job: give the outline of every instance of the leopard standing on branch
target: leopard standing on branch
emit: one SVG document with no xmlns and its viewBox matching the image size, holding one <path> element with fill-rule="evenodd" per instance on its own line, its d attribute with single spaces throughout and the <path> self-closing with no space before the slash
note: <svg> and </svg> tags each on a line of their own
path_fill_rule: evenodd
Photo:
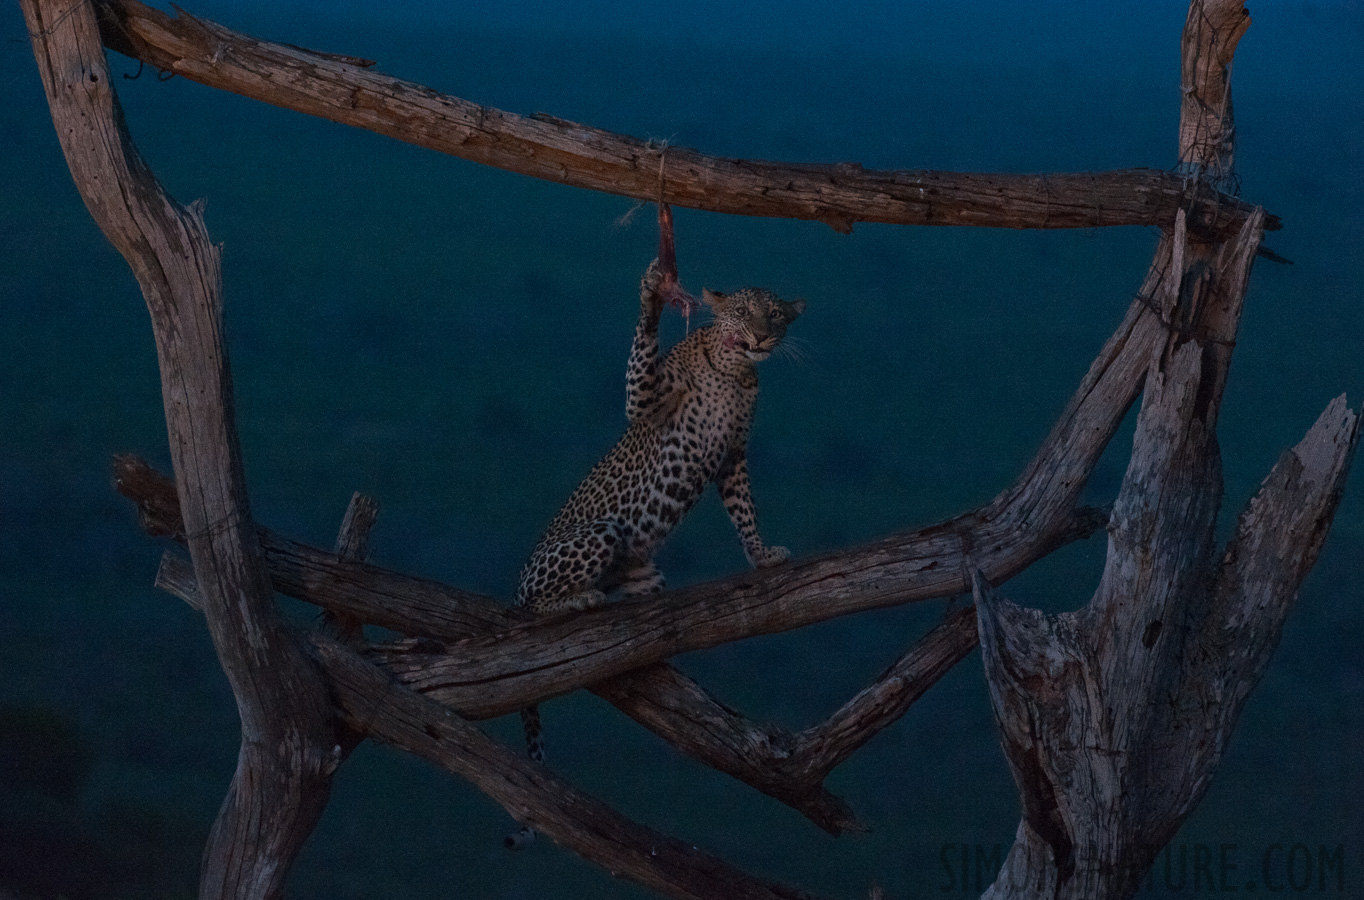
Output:
<svg viewBox="0 0 1364 900">
<path fill-rule="evenodd" d="M 777 565 L 789 558 L 787 548 L 765 545 L 758 532 L 747 467 L 746 447 L 758 392 L 755 364 L 768 358 L 782 340 L 789 324 L 803 313 L 806 301 L 786 302 L 764 289 L 748 288 L 724 295 L 704 289 L 702 298 L 714 314 L 712 323 L 690 334 L 660 361 L 657 329 L 665 302 L 690 310 L 695 301 L 678 285 L 670 209 L 660 204 L 660 251 L 641 281 L 641 311 L 627 367 L 627 431 L 570 496 L 535 547 L 521 573 L 516 602 L 538 614 L 580 610 L 600 605 L 610 591 L 619 589 L 625 598 L 662 591 L 665 580 L 653 562 L 655 551 L 714 481 L 751 565 L 762 568 Z M 538 711 L 533 706 L 521 711 L 531 759 L 544 760 Z M 530 830 L 506 839 L 513 848 L 530 838 Z"/>
</svg>

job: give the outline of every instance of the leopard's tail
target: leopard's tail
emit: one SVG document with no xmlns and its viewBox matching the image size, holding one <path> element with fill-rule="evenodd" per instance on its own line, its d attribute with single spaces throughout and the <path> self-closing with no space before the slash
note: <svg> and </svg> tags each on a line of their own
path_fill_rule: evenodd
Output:
<svg viewBox="0 0 1364 900">
<path fill-rule="evenodd" d="M 535 763 L 544 764 L 544 747 L 538 706 L 523 707 L 520 712 L 526 741 L 527 755 Z M 530 844 L 535 839 L 536 831 L 527 826 L 504 838 L 504 844 L 508 850 L 519 850 Z"/>
</svg>

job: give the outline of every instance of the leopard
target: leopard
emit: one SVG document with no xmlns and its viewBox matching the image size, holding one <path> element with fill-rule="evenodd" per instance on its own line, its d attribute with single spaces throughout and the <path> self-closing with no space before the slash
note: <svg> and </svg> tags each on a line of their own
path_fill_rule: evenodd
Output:
<svg viewBox="0 0 1364 900">
<path fill-rule="evenodd" d="M 570 495 L 534 547 L 520 574 L 515 604 L 538 616 L 573 613 L 601 606 L 612 591 L 629 600 L 663 591 L 666 580 L 653 561 L 656 551 L 714 482 L 751 567 L 774 567 L 790 559 L 788 548 L 765 544 L 758 529 L 747 463 L 747 447 L 758 394 L 757 364 L 772 356 L 784 339 L 788 326 L 805 312 L 806 300 L 785 301 L 766 289 L 748 287 L 727 294 L 705 289 L 701 298 L 713 317 L 661 356 L 658 329 L 665 301 L 678 292 L 674 269 L 654 259 L 640 281 L 640 312 L 627 364 L 626 391 L 627 430 Z M 521 711 L 529 756 L 538 763 L 544 760 L 538 709 L 530 706 Z"/>
<path fill-rule="evenodd" d="M 614 589 L 628 599 L 662 591 L 666 583 L 653 561 L 656 551 L 713 482 L 737 532 L 747 561 L 757 569 L 776 565 L 790 558 L 787 548 L 766 545 L 760 537 L 750 485 L 746 451 L 758 393 L 756 364 L 770 357 L 782 341 L 789 325 L 805 311 L 805 300 L 785 301 L 763 288 L 747 288 L 727 294 L 704 289 L 702 299 L 712 312 L 713 322 L 693 332 L 660 359 L 658 328 L 663 306 L 662 275 L 656 259 L 641 280 L 641 309 L 627 365 L 626 394 L 627 431 L 571 494 L 535 546 L 520 575 L 515 604 L 540 615 L 588 609 L 600 605 Z"/>
</svg>

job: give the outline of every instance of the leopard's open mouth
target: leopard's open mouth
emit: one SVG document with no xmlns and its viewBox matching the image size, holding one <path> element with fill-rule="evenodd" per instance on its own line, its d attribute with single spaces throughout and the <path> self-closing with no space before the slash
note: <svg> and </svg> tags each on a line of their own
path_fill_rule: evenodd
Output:
<svg viewBox="0 0 1364 900">
<path fill-rule="evenodd" d="M 771 355 L 771 347 L 767 346 L 763 343 L 751 341 L 744 338 L 735 338 L 734 345 L 743 352 L 752 361 L 761 361 L 767 358 Z"/>
<path fill-rule="evenodd" d="M 743 352 L 749 359 L 756 362 L 768 358 L 771 354 L 771 347 L 766 346 L 762 343 L 753 341 L 734 335 L 730 335 L 724 339 L 725 346 L 736 348 Z"/>
</svg>

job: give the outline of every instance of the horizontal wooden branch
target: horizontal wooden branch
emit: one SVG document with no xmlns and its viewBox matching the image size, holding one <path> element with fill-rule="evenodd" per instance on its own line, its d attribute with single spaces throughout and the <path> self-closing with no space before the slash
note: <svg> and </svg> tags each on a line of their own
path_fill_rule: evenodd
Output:
<svg viewBox="0 0 1364 900">
<path fill-rule="evenodd" d="M 182 12 L 176 18 L 134 0 L 101 0 L 103 39 L 109 48 L 195 81 L 275 105 L 371 131 L 457 157 L 559 183 L 645 200 L 733 214 L 818 220 L 846 233 L 857 222 L 1020 228 L 1076 228 L 1122 225 L 1171 226 L 1177 209 L 1186 208 L 1192 228 L 1220 232 L 1237 229 L 1253 207 L 1196 180 L 1153 169 L 1050 175 L 972 174 L 917 170 L 875 171 L 853 164 L 821 165 L 724 158 L 645 141 L 544 115 L 522 116 L 487 107 L 349 63 L 345 58 L 258 39 Z"/>
<path fill-rule="evenodd" d="M 874 736 L 903 715 L 910 705 L 976 646 L 976 630 L 971 608 L 957 611 L 921 639 L 874 682 L 837 711 L 828 721 L 796 735 L 775 724 L 755 723 L 717 699 L 696 682 L 666 663 L 655 664 L 593 686 L 589 689 L 667 741 L 673 748 L 790 806 L 831 834 L 868 831 L 849 806 L 822 786 L 829 772 Z M 169 551 L 163 555 L 155 585 L 198 609 L 200 603 L 192 569 L 182 557 Z"/>
<path fill-rule="evenodd" d="M 900 660 L 825 723 L 796 735 L 777 725 L 752 722 L 666 663 L 647 666 L 589 688 L 688 756 L 725 773 L 792 807 L 831 834 L 866 831 L 848 805 L 822 787 L 828 772 L 906 711 L 909 705 L 976 646 L 969 610 L 958 612 L 914 644 Z M 351 561 L 259 529 L 270 575 L 279 591 L 359 619 L 446 641 L 507 630 L 523 619 L 517 610 L 497 605 L 489 598 Z M 180 532 L 173 485 L 139 458 L 126 454 L 115 459 L 115 482 L 118 490 L 136 501 L 143 524 L 158 534 L 176 536 Z M 167 552 L 157 576 L 157 586 L 194 604 L 193 573 L 182 558 Z M 1077 539 L 1102 526 L 1104 515 L 1077 520 L 1079 528 L 1065 539 Z"/>
<path fill-rule="evenodd" d="M 347 725 L 430 761 L 466 779 L 505 808 L 517 820 L 607 870 L 665 894 L 686 900 L 809 900 L 808 893 L 757 879 L 691 845 L 633 822 L 601 802 L 573 788 L 546 769 L 500 745 L 449 710 L 403 686 L 335 641 L 316 637 L 316 653 L 330 678 Z"/>
<path fill-rule="evenodd" d="M 621 604 L 559 619 L 526 623 L 490 636 L 486 630 L 508 615 L 483 598 L 460 592 L 460 603 L 416 579 L 399 576 L 407 608 L 381 611 L 382 621 L 408 633 L 431 633 L 399 618 L 410 613 L 466 627 L 474 635 L 461 641 L 453 653 L 415 652 L 409 645 L 379 652 L 394 671 L 468 717 L 495 716 L 662 661 L 674 655 L 756 635 L 789 630 L 849 613 L 961 593 L 970 588 L 965 572 L 978 567 L 995 583 L 1008 578 L 1099 521 L 1090 513 L 1076 513 L 1076 503 L 1094 465 L 1138 392 L 1154 346 L 1166 333 L 1166 326 L 1148 307 L 1148 297 L 1169 261 L 1168 242 L 1163 242 L 1154 267 L 1123 322 L 1101 352 L 1055 427 L 1019 481 L 988 505 L 944 523 L 840 553 L 734 576 L 637 603 Z M 364 600 L 360 582 L 370 589 L 382 575 L 373 568 L 350 564 L 323 572 L 349 598 L 331 607 L 347 613 Z M 302 587 L 318 575 L 304 571 L 299 579 Z"/>
<path fill-rule="evenodd" d="M 826 722 L 796 734 L 772 723 L 755 723 L 714 697 L 693 680 L 666 663 L 651 665 L 590 687 L 592 691 L 690 757 L 727 774 L 792 807 L 831 834 L 866 831 L 847 804 L 823 788 L 824 777 L 864 743 L 900 717 L 912 703 L 976 646 L 976 631 L 970 608 L 957 612 L 918 641 L 880 677 L 841 708 Z M 156 586 L 195 606 L 196 600 L 192 570 L 182 558 L 169 552 L 163 555 Z M 305 598 L 329 607 L 326 589 L 315 582 Z M 263 541 L 268 558 L 280 558 L 279 549 L 267 531 Z M 373 601 L 381 607 L 385 596 L 381 577 Z M 433 637 L 454 637 L 440 632 L 438 625 L 429 632 Z M 454 591 L 431 581 L 432 587 Z M 378 616 L 360 614 L 366 621 Z"/>
<path fill-rule="evenodd" d="M 1148 308 L 1146 299 L 1170 262 L 1168 241 L 1163 241 L 1146 283 L 1121 326 L 1101 352 L 1066 410 L 1020 480 L 989 505 L 941 524 L 835 554 L 741 574 L 639 602 L 618 605 L 517 627 L 497 636 L 468 638 L 445 653 L 417 652 L 406 646 L 376 651 L 404 681 L 474 718 L 497 715 L 676 655 L 752 636 L 789 630 L 855 612 L 962 593 L 971 587 L 966 572 L 980 567 L 995 584 L 1013 576 L 1075 534 L 1077 523 L 1092 524 L 1095 518 L 1074 508 L 1093 467 L 1138 392 L 1154 347 L 1167 335 L 1167 326 Z"/>
<path fill-rule="evenodd" d="M 571 850 L 615 873 L 677 898 L 808 898 L 803 892 L 755 879 L 694 847 L 633 822 L 592 797 L 583 794 L 544 768 L 500 745 L 444 707 L 405 688 L 342 643 L 317 631 L 310 636 L 317 656 L 325 668 L 347 733 L 368 736 L 421 756 L 466 779 L 505 808 L 516 819 Z M 202 612 L 204 603 L 191 566 L 179 556 L 165 554 L 155 584 Z M 338 745 L 336 763 L 348 752 Z"/>
<path fill-rule="evenodd" d="M 779 726 L 752 722 L 666 663 L 659 663 L 589 688 L 683 753 L 725 773 L 792 807 L 830 834 L 866 831 L 849 806 L 822 786 L 823 774 L 802 765 L 779 771 L 774 765 L 791 757 L 798 738 Z M 360 564 L 259 529 L 268 570 L 278 591 L 360 620 L 445 641 L 500 631 L 526 619 L 518 609 L 501 607 L 491 599 L 432 582 Z M 182 538 L 173 483 L 135 456 L 126 455 L 115 458 L 115 487 L 137 503 L 142 524 L 154 534 Z M 198 609 L 198 595 L 190 563 L 169 551 L 163 557 L 155 584 Z M 935 647 L 946 637 L 934 631 L 923 639 L 922 653 L 942 655 Z M 917 681 L 919 694 L 928 688 L 942 673 L 922 673 Z"/>
</svg>

